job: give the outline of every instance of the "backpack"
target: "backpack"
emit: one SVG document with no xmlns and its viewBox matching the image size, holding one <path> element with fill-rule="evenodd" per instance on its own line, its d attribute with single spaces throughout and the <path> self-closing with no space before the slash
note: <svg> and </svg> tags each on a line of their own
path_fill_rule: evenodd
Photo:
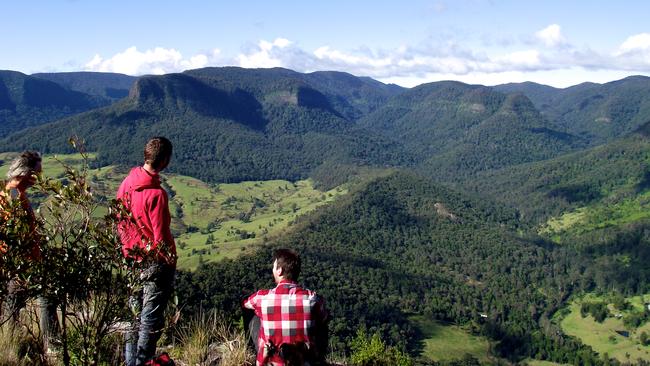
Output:
<svg viewBox="0 0 650 366">
<path fill-rule="evenodd" d="M 278 351 L 279 356 L 285 361 L 285 366 L 303 366 L 311 360 L 310 347 L 304 343 L 300 342 L 296 344 L 283 343 L 279 348 Z"/>
<path fill-rule="evenodd" d="M 174 362 L 170 357 L 167 352 L 164 352 L 150 360 L 145 363 L 145 366 L 175 366 Z"/>
</svg>

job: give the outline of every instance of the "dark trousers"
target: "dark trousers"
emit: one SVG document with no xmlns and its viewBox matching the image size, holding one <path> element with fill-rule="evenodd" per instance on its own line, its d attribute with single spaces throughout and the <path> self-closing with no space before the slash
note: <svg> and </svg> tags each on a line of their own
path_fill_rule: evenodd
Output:
<svg viewBox="0 0 650 366">
<path fill-rule="evenodd" d="M 56 311 L 57 307 L 56 302 L 49 298 L 44 296 L 38 296 L 37 298 L 39 321 L 39 326 L 43 336 L 44 341 L 47 342 L 58 335 L 60 330 L 59 323 Z M 11 317 L 14 325 L 19 323 L 20 311 L 25 307 L 29 298 L 27 290 L 21 286 L 15 278 L 9 281 L 7 288 L 7 296 L 2 308 L 3 317 Z"/>
<path fill-rule="evenodd" d="M 127 366 L 140 366 L 155 356 L 156 346 L 164 327 L 164 313 L 173 292 L 174 285 L 175 267 L 163 264 L 155 264 L 143 270 L 141 277 L 142 283 L 142 289 L 129 299 L 129 305 L 136 315 L 130 329 L 126 335 L 126 342 L 125 357 Z"/>
</svg>

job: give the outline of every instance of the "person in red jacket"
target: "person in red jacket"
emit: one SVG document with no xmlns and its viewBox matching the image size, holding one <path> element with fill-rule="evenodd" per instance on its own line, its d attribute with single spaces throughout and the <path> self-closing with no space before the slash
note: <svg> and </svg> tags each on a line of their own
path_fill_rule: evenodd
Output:
<svg viewBox="0 0 650 366">
<path fill-rule="evenodd" d="M 142 365 L 154 356 L 157 342 L 164 326 L 164 312 L 173 291 L 176 266 L 176 248 L 170 228 L 171 218 L 168 205 L 168 195 L 161 186 L 159 173 L 168 166 L 172 155 L 172 143 L 164 137 L 154 137 L 147 142 L 144 149 L 144 165 L 132 169 L 119 188 L 117 196 L 130 215 L 118 223 L 118 230 L 124 256 L 138 263 L 142 284 L 140 292 L 131 297 L 129 301 L 130 305 L 138 315 L 126 337 L 126 362 L 127 366 Z"/>
</svg>

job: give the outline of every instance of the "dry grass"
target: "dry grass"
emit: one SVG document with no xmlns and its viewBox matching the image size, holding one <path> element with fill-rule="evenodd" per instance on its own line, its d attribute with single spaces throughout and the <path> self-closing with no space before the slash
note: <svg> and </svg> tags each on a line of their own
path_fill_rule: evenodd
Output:
<svg viewBox="0 0 650 366">
<path fill-rule="evenodd" d="M 17 323 L 10 319 L 7 319 L 4 315 L 0 317 L 0 365 L 14 366 L 31 365 L 47 365 L 54 364 L 55 360 L 47 358 L 38 322 L 37 313 L 37 306 L 34 304 L 28 304 L 26 308 L 22 310 L 19 319 Z"/>
<path fill-rule="evenodd" d="M 222 317 L 212 312 L 208 314 L 202 313 L 194 318 L 185 326 L 178 330 L 179 345 L 175 349 L 176 362 L 180 365 L 202 365 L 243 366 L 254 364 L 254 356 L 247 346 L 245 334 L 232 326 Z"/>
<path fill-rule="evenodd" d="M 14 327 L 8 322 L 0 326 L 0 348 L 3 352 L 0 352 L 0 365 L 21 365 L 25 364 L 19 355 L 20 348 L 20 340 L 25 336 L 18 327 Z"/>
<path fill-rule="evenodd" d="M 218 350 L 220 361 L 219 365 L 224 366 L 229 366 L 254 365 L 254 356 L 247 347 L 247 340 L 245 334 L 242 332 L 236 332 L 231 329 L 224 329 L 222 334 L 226 336 L 219 345 Z"/>
<path fill-rule="evenodd" d="M 179 351 L 179 358 L 185 363 L 189 365 L 199 365 L 205 362 L 208 357 L 208 351 L 213 334 L 213 329 L 215 325 L 216 317 L 212 315 L 208 315 L 201 313 L 190 321 L 188 324 L 179 329 L 178 336 L 180 342 Z"/>
</svg>

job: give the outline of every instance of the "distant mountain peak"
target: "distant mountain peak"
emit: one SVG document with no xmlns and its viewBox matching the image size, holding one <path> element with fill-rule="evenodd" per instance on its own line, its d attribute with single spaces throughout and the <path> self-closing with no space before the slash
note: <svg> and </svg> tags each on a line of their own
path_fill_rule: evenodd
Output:
<svg viewBox="0 0 650 366">
<path fill-rule="evenodd" d="M 512 94 L 508 94 L 501 108 L 502 111 L 505 111 L 519 113 L 523 111 L 529 112 L 527 111 L 535 110 L 535 107 L 528 97 L 527 97 L 522 93 L 514 93 Z"/>
<path fill-rule="evenodd" d="M 113 101 L 126 97 L 130 89 L 137 78 L 136 77 L 118 73 L 96 72 L 84 72 L 39 73 L 32 74 L 33 77 L 54 82 L 70 90 L 81 92 Z"/>
<path fill-rule="evenodd" d="M 110 102 L 88 94 L 68 89 L 57 83 L 52 81 L 31 76 L 16 71 L 0 71 L 0 108 L 3 112 L 0 116 L 0 137 L 4 137 L 10 133 L 85 111 L 106 105 Z"/>
</svg>

